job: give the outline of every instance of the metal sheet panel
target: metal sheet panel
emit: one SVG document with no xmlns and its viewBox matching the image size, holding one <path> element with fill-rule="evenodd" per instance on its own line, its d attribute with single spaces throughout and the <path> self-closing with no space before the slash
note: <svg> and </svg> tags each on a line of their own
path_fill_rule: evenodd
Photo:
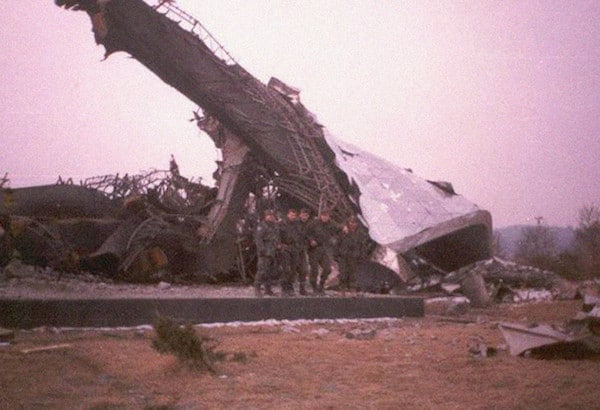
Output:
<svg viewBox="0 0 600 410">
<path fill-rule="evenodd" d="M 357 185 L 361 193 L 359 204 L 373 240 L 399 253 L 467 226 L 478 224 L 486 225 L 491 232 L 491 217 L 487 211 L 483 210 L 460 195 L 448 191 L 417 176 L 410 170 L 399 167 L 383 159 L 336 138 L 326 131 L 325 138 L 336 156 L 336 165 L 345 172 L 350 182 Z"/>
</svg>

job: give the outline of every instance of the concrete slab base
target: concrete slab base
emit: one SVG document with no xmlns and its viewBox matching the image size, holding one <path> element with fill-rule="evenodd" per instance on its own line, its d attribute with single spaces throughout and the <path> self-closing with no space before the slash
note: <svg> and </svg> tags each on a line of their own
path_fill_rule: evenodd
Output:
<svg viewBox="0 0 600 410">
<path fill-rule="evenodd" d="M 245 322 L 272 319 L 282 320 L 359 318 L 402 317 L 422 317 L 424 313 L 424 302 L 422 298 L 412 297 L 389 297 L 355 297 L 345 298 L 317 297 L 303 298 L 299 297 L 285 298 L 279 297 L 263 298 L 147 299 L 103 299 L 39 300 L 0 300 L 0 326 L 25 329 L 43 326 L 64 327 L 109 327 L 134 326 L 153 323 L 158 314 L 194 323 L 208 323 L 241 321 Z"/>
</svg>

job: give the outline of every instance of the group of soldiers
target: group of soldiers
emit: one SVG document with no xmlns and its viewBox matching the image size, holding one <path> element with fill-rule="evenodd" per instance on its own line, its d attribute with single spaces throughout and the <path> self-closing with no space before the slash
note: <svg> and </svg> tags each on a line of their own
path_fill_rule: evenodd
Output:
<svg viewBox="0 0 600 410">
<path fill-rule="evenodd" d="M 299 295 L 307 295 L 307 276 L 313 294 L 323 294 L 325 284 L 332 270 L 332 266 L 334 255 L 338 263 L 340 274 L 340 288 L 344 291 L 356 290 L 356 272 L 359 262 L 364 256 L 364 234 L 360 231 L 357 217 L 350 217 L 341 227 L 332 221 L 330 212 L 324 210 L 315 218 L 311 218 L 310 211 L 304 208 L 299 211 L 291 207 L 283 219 L 279 221 L 274 211 L 265 209 L 262 221 L 256 226 L 255 241 L 257 253 L 257 270 L 254 283 L 255 296 L 273 295 L 273 283 L 280 278 L 282 295 L 287 296 L 295 296 L 294 286 L 297 282 Z"/>
</svg>

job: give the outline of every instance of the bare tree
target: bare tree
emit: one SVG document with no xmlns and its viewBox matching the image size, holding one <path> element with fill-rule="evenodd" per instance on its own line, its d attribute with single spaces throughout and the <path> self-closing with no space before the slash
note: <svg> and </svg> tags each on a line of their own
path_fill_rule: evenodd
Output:
<svg viewBox="0 0 600 410">
<path fill-rule="evenodd" d="M 3 177 L 0 177 L 0 189 L 4 188 L 8 188 L 9 183 L 10 185 L 10 180 L 8 176 L 8 173 L 5 173 Z"/>
<path fill-rule="evenodd" d="M 600 207 L 592 204 L 583 207 L 579 211 L 579 225 L 576 231 L 576 240 L 578 259 L 582 272 L 585 277 L 600 277 Z"/>
<path fill-rule="evenodd" d="M 543 217 L 535 217 L 537 222 L 535 226 L 529 226 L 524 228 L 521 235 L 516 252 L 516 258 L 519 262 L 545 269 L 550 269 L 556 256 L 556 249 L 555 245 L 556 241 L 555 235 L 545 222 Z"/>
</svg>

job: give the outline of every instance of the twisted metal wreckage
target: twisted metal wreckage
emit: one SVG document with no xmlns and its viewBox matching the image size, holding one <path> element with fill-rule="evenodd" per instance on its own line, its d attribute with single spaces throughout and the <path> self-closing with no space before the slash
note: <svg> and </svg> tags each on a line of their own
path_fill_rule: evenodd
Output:
<svg viewBox="0 0 600 410">
<path fill-rule="evenodd" d="M 218 191 L 212 201 L 206 202 L 203 217 L 196 221 L 201 224 L 200 258 L 203 269 L 208 272 L 220 272 L 232 269 L 240 259 L 237 238 L 240 220 L 248 211 L 248 198 L 254 196 L 259 205 L 266 192 L 275 190 L 280 209 L 288 206 L 307 207 L 317 213 L 323 209 L 331 209 L 334 220 L 340 221 L 351 215 L 358 214 L 372 244 L 372 260 L 391 269 L 401 276 L 408 274 L 410 261 L 423 260 L 442 271 L 449 272 L 491 256 L 491 215 L 454 192 L 450 183 L 422 180 L 409 170 L 398 167 L 333 137 L 301 103 L 298 90 L 273 77 L 266 86 L 241 67 L 198 21 L 170 1 L 161 1 L 149 4 L 141 0 L 54 0 L 58 6 L 86 12 L 90 17 L 96 42 L 104 46 L 107 56 L 119 51 L 126 52 L 202 108 L 195 116 L 199 127 L 209 135 L 223 154 L 215 173 Z M 139 222 L 124 229 L 130 233 L 139 229 Z M 105 242 L 102 247 L 115 246 Z"/>
</svg>

